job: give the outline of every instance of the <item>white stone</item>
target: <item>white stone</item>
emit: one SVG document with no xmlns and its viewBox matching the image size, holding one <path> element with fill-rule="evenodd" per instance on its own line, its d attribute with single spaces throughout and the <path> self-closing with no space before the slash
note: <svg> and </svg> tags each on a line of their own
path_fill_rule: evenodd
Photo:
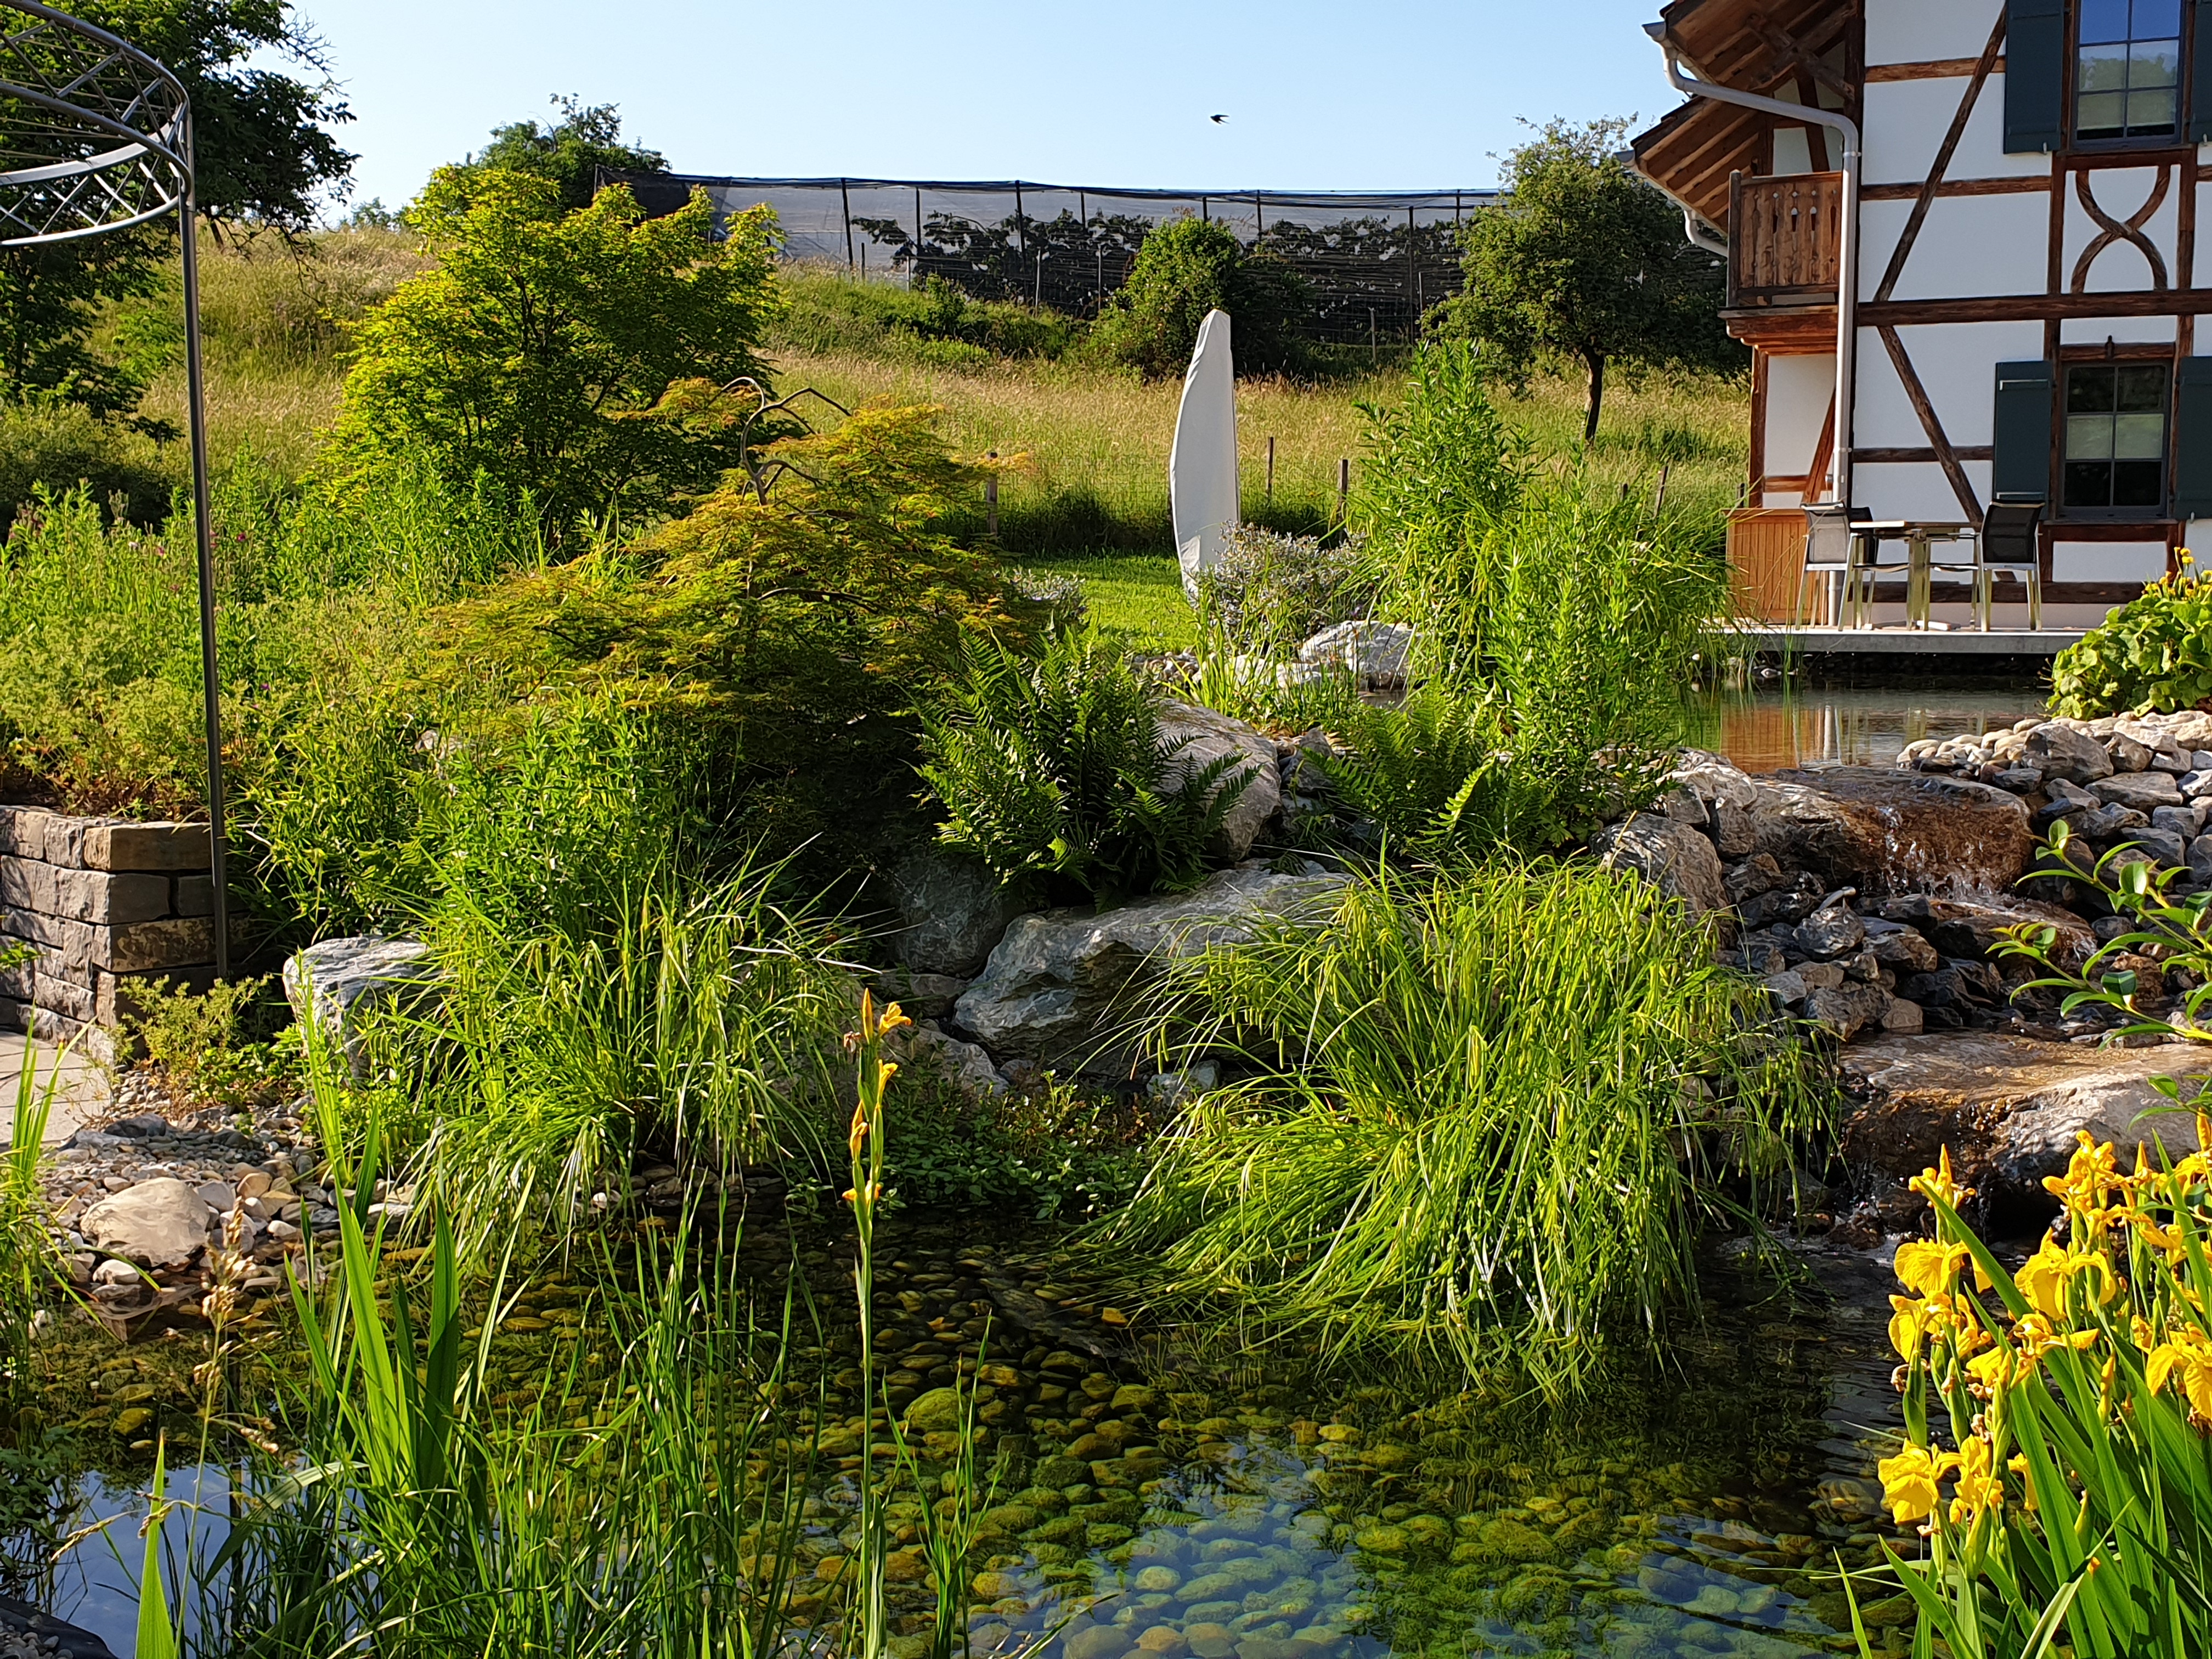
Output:
<svg viewBox="0 0 2212 1659">
<path fill-rule="evenodd" d="M 190 1185 L 172 1176 L 136 1183 L 91 1206 L 81 1219 L 78 1231 L 94 1246 L 145 1265 L 164 1267 L 185 1265 L 206 1243 L 210 1209 Z"/>
<path fill-rule="evenodd" d="M 1380 621 L 1352 621 L 1337 624 L 1307 640 L 1298 650 L 1302 663 L 1317 666 L 1341 666 L 1357 676 L 1366 687 L 1390 690 L 1406 684 L 1414 633 L 1410 628 Z"/>
<path fill-rule="evenodd" d="M 1252 727 L 1210 708 L 1170 702 L 1162 707 L 1160 735 L 1175 750 L 1165 781 L 1170 789 L 1222 757 L 1235 763 L 1217 789 L 1232 787 L 1240 769 L 1251 779 L 1224 817 L 1216 852 L 1240 860 L 1252 848 L 1264 826 L 1281 808 L 1281 787 L 1274 743 Z"/>
</svg>

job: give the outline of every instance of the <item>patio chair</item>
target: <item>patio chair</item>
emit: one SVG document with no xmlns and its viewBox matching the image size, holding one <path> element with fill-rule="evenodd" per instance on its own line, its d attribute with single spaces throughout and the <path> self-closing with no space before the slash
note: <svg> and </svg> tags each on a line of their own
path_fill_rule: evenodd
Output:
<svg viewBox="0 0 2212 1659">
<path fill-rule="evenodd" d="M 1859 576 L 1869 565 L 1869 538 L 1855 527 L 1872 516 L 1868 509 L 1849 507 L 1839 503 L 1804 506 L 1808 531 L 1804 563 L 1792 620 L 1792 627 L 1805 626 L 1808 617 L 1807 599 L 1812 583 L 1818 578 L 1827 586 L 1830 626 L 1857 627 Z"/>
<path fill-rule="evenodd" d="M 1975 544 L 1975 598 L 1981 631 L 1990 630 L 1994 580 L 2000 575 L 2013 577 L 2024 584 L 2029 629 L 2040 630 L 2042 614 L 2040 580 L 2039 528 L 2043 505 L 2040 501 L 2008 501 L 2002 497 L 1985 512 L 1983 526 Z"/>
</svg>

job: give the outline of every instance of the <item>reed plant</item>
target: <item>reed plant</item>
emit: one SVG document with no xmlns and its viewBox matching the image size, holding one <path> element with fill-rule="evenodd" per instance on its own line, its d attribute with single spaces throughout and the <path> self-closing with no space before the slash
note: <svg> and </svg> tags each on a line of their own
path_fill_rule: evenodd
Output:
<svg viewBox="0 0 2212 1659">
<path fill-rule="evenodd" d="M 1790 1146 L 1827 1121 L 1827 1097 L 1800 1047 L 1765 1025 L 1759 986 L 1714 965 L 1711 932 L 1632 878 L 1573 862 L 1498 860 L 1425 881 L 1381 872 L 1305 915 L 1252 924 L 1249 935 L 1168 967 L 1152 1041 L 1164 1069 L 1226 1054 L 1237 1078 L 1185 1109 L 1132 1204 L 1095 1231 L 1169 1304 L 1236 1306 L 1261 1330 L 1298 1333 L 1338 1350 L 1368 1349 L 1477 1366 L 1510 1357 L 1547 1387 L 1567 1388 L 1589 1372 L 1608 1334 L 1625 1329 L 1650 1338 L 1696 1299 L 1695 1243 L 1702 1223 L 1749 1214 L 1788 1187 Z"/>
<path fill-rule="evenodd" d="M 31 1042 L 21 1056 L 7 1142 L 0 1146 L 0 1406 L 7 1413 L 0 1422 L 0 1446 L 11 1443 L 14 1413 L 27 1400 L 31 1384 L 33 1324 L 42 1305 L 69 1284 L 40 1172 L 45 1141 L 60 1082 L 59 1060 L 41 1078 L 38 1048 Z"/>
</svg>

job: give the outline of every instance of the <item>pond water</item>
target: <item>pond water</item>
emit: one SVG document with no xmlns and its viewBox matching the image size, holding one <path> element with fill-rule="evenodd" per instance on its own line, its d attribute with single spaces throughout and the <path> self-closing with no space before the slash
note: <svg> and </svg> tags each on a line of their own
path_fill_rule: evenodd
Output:
<svg viewBox="0 0 2212 1659">
<path fill-rule="evenodd" d="M 1717 693 L 1698 697 L 1688 706 L 1688 741 L 1723 754 L 1747 771 L 1759 773 L 1810 765 L 1888 766 L 1909 743 L 2008 728 L 2021 719 L 2044 713 L 2047 690 L 2027 685 L 2018 689 L 1930 690 L 1923 687 L 1808 689 L 1747 694 Z"/>
<path fill-rule="evenodd" d="M 972 1566 L 970 1632 L 979 1654 L 1050 1638 L 1039 1659 L 1370 1659 L 1416 1654 L 1764 1659 L 1855 1650 L 1836 1568 L 1875 1565 L 1884 1538 L 1872 1474 L 1897 1420 L 1884 1335 L 1886 1273 L 1869 1258 L 1817 1258 L 1837 1296 L 1713 1262 L 1705 1316 L 1671 1339 L 1663 1368 L 1626 1357 L 1571 1408 L 1389 1376 L 1333 1375 L 1282 1346 L 1248 1350 L 1218 1333 L 1200 1341 L 1132 1335 L 1068 1263 L 963 1228 L 915 1224 L 886 1233 L 897 1265 L 879 1285 L 878 1346 L 896 1409 L 966 1374 L 975 1376 L 991 1456 L 1006 1462 Z M 114 1511 L 135 1517 L 17 1586 L 130 1653 L 141 1495 L 112 1468 L 77 1485 L 72 1527 Z M 832 1327 L 799 1358 L 820 1368 L 830 1398 L 802 1558 L 830 1565 L 850 1551 L 866 1439 L 854 1340 Z M 501 1360 L 519 1379 L 556 1370 L 579 1338 L 525 1306 Z M 829 1322 L 850 1294 L 842 1242 L 828 1236 L 799 1250 Z M 895 1659 L 919 1650 L 933 1597 L 894 1561 Z M 1878 1651 L 1905 1651 L 1906 1607 L 1868 1585 Z M 218 1538 L 227 1487 L 211 1468 L 201 1490 L 203 1547 Z M 789 1240 L 760 1245 L 762 1270 L 793 1261 Z M 172 1495 L 191 1497 L 194 1471 L 173 1473 Z M 194 1432 L 179 1401 L 171 1436 Z M 830 1617 L 826 1596 L 795 1610 Z"/>
</svg>

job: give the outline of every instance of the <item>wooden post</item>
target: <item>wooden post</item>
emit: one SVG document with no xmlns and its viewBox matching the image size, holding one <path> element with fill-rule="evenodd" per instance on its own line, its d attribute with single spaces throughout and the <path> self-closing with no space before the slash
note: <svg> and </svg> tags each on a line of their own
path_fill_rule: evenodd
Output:
<svg viewBox="0 0 2212 1659">
<path fill-rule="evenodd" d="M 1377 331 L 1376 312 L 1375 307 L 1370 307 L 1370 359 L 1379 359 L 1379 348 Z"/>
<path fill-rule="evenodd" d="M 1340 458 L 1339 465 L 1338 491 L 1338 519 L 1340 523 L 1348 520 L 1348 500 L 1350 483 L 1350 462 L 1348 458 Z"/>
<path fill-rule="evenodd" d="M 999 532 L 998 474 L 994 471 L 988 474 L 985 482 L 985 498 L 987 506 L 988 534 L 995 539 Z M 988 452 L 988 459 L 994 461 L 997 460 L 997 452 Z"/>
<path fill-rule="evenodd" d="M 1275 478 L 1277 440 L 1272 434 L 1267 441 L 1266 486 L 1266 497 L 1271 504 Z"/>
<path fill-rule="evenodd" d="M 1663 511 L 1671 470 L 1671 462 L 1663 465 L 1655 498 L 1655 514 Z"/>
<path fill-rule="evenodd" d="M 849 199 L 849 181 L 841 177 L 840 188 L 844 221 L 845 237 L 848 246 L 848 276 L 855 269 L 854 242 Z"/>
</svg>

